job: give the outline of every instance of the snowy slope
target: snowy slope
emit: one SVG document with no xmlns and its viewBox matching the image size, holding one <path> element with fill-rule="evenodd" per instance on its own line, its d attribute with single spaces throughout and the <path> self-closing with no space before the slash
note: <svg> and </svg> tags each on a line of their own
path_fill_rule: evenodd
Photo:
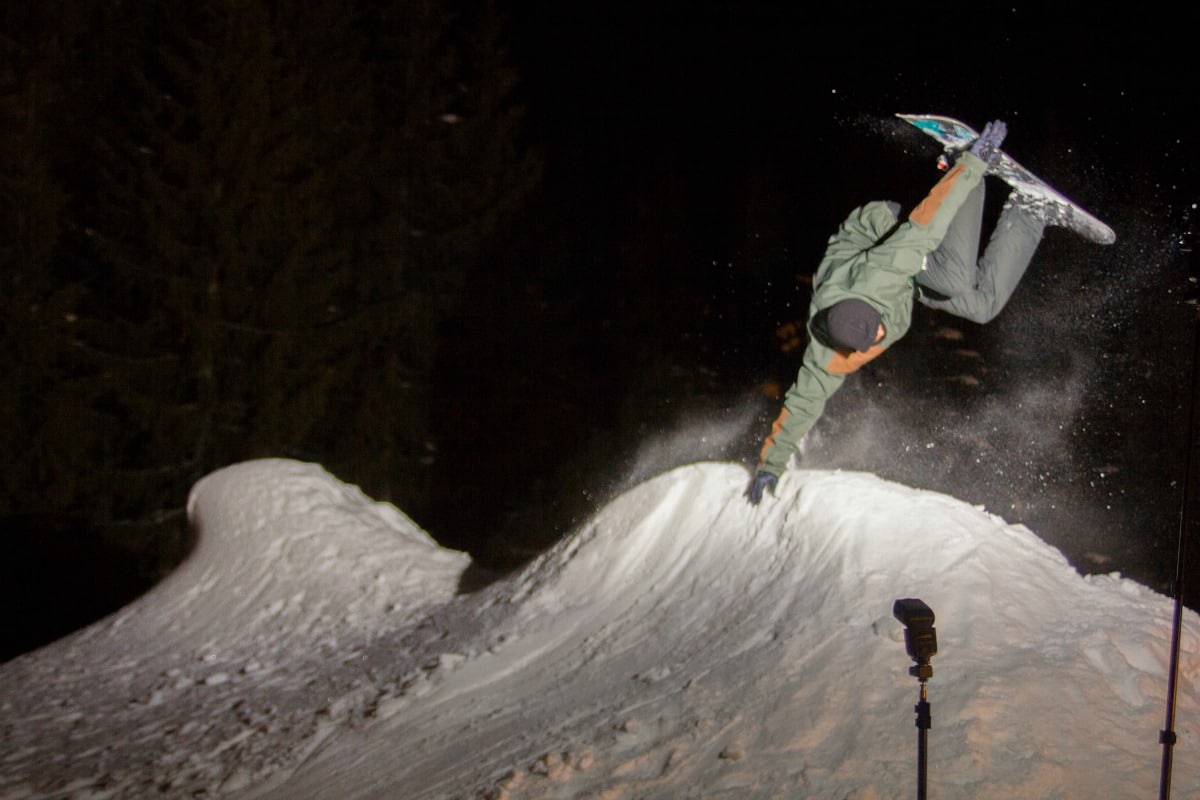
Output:
<svg viewBox="0 0 1200 800">
<path fill-rule="evenodd" d="M 0 796 L 138 797 L 153 793 L 186 794 L 185 787 L 238 786 L 245 778 L 295 760 L 337 721 L 373 700 L 377 690 L 361 664 L 369 640 L 410 628 L 428 606 L 451 598 L 468 557 L 440 548 L 392 505 L 378 504 L 313 465 L 269 460 L 236 465 L 209 476 L 195 486 L 188 506 L 199 536 L 195 550 L 175 573 L 132 605 L 72 636 L 0 666 Z"/>
<path fill-rule="evenodd" d="M 936 611 L 939 648 L 930 685 L 930 797 L 1143 797 L 1157 790 L 1173 603 L 1120 576 L 1082 577 L 1031 532 L 953 499 L 854 473 L 793 471 L 757 510 L 742 499 L 747 473 L 735 464 L 699 464 L 674 470 L 631 489 L 522 573 L 471 595 L 452 597 L 466 557 L 438 548 L 405 517 L 309 465 L 265 460 L 231 467 L 198 483 L 190 504 L 201 538 L 196 554 L 170 580 L 113 618 L 0 668 L 4 689 L 1 793 L 6 797 L 179 795 L 290 798 L 445 798 L 912 797 L 916 778 L 915 681 L 891 604 L 899 597 L 920 597 Z M 1188 611 L 1181 667 L 1174 774 L 1176 797 L 1200 793 L 1197 617 Z"/>
</svg>

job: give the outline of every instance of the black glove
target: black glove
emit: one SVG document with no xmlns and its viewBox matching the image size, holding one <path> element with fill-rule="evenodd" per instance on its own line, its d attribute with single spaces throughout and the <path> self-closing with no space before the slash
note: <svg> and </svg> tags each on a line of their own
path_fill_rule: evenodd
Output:
<svg viewBox="0 0 1200 800">
<path fill-rule="evenodd" d="M 765 490 L 770 490 L 773 495 L 779 477 L 769 472 L 760 472 L 756 473 L 752 481 L 745 494 L 750 504 L 756 506 L 760 503 Z"/>
<path fill-rule="evenodd" d="M 979 137 L 970 148 L 970 152 L 978 157 L 987 164 L 992 164 L 997 157 L 1001 145 L 1007 133 L 1007 126 L 1003 121 L 995 120 L 987 123 Z"/>
</svg>

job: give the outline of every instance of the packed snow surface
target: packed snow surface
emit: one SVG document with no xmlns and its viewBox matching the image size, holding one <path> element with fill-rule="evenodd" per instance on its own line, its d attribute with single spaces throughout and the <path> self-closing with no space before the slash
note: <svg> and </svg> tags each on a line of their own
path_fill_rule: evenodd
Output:
<svg viewBox="0 0 1200 800">
<path fill-rule="evenodd" d="M 0 665 L 0 797 L 11 798 L 235 797 L 240 798 L 911 798 L 916 790 L 919 688 L 892 605 L 897 598 L 920 598 L 935 611 L 938 651 L 927 687 L 933 722 L 927 736 L 930 798 L 1147 797 L 1159 790 L 1174 601 L 1116 574 L 1083 577 L 1031 531 L 952 498 L 855 472 L 795 470 L 755 509 L 742 498 L 748 474 L 735 464 L 705 463 L 674 469 L 628 490 L 523 571 L 470 594 L 459 591 L 469 557 L 440 547 L 408 517 L 309 463 L 263 459 L 227 467 L 198 482 L 188 502 L 198 546 L 170 578 L 119 612 L 53 644 Z M 1188 610 L 1183 619 L 1171 781 L 1175 797 L 1200 794 L 1197 616 Z"/>
</svg>

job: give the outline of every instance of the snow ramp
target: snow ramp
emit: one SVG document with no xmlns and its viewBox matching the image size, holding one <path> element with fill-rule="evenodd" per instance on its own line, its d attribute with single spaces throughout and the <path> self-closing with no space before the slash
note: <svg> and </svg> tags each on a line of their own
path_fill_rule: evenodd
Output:
<svg viewBox="0 0 1200 800">
<path fill-rule="evenodd" d="M 919 597 L 935 610 L 940 653 L 932 662 L 931 797 L 1142 797 L 1157 786 L 1172 603 L 1119 575 L 1084 577 L 1030 531 L 958 500 L 857 473 L 793 471 L 757 509 L 742 498 L 748 475 L 735 464 L 699 464 L 674 470 L 628 491 L 518 576 L 431 613 L 424 636 L 406 642 L 428 669 L 380 707 L 369 729 L 339 732 L 296 769 L 258 788 L 262 797 L 451 798 L 912 797 L 916 775 L 915 681 L 892 608 L 895 598 Z M 1175 787 L 1186 794 L 1200 789 L 1195 729 L 1188 727 L 1177 749 Z M 1179 714 L 1195 716 L 1198 661 L 1194 643 L 1185 652 Z M 1195 642 L 1196 618 L 1188 614 L 1187 633 Z"/>
</svg>

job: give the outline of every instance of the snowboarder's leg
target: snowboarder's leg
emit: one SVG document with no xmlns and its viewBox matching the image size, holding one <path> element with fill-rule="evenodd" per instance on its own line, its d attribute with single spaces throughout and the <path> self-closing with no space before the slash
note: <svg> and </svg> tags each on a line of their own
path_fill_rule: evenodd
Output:
<svg viewBox="0 0 1200 800">
<path fill-rule="evenodd" d="M 953 297 L 974 291 L 978 281 L 978 267 L 979 249 L 985 194 L 984 183 L 980 182 L 968 196 L 950 224 L 946 234 L 938 248 L 927 256 L 925 269 L 915 278 L 921 287 L 944 297 Z"/>
<path fill-rule="evenodd" d="M 922 297 L 921 301 L 927 306 L 948 312 L 978 323 L 987 323 L 996 317 L 1008 302 L 1024 274 L 1042 238 L 1045 223 L 1014 203 L 1006 202 L 999 219 L 978 266 L 978 286 L 973 291 L 943 300 Z"/>
</svg>

